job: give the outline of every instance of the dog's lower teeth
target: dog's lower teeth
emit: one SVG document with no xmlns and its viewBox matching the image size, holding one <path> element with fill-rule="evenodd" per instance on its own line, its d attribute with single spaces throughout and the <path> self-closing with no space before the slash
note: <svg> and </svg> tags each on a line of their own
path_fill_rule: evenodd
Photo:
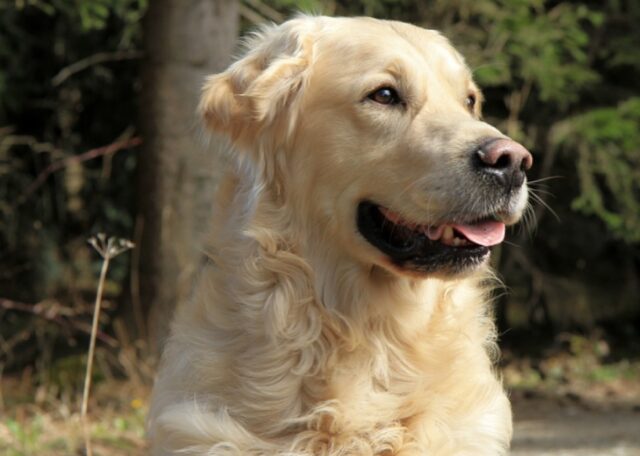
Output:
<svg viewBox="0 0 640 456">
<path fill-rule="evenodd" d="M 468 246 L 472 244 L 465 238 L 463 238 L 455 236 L 452 238 L 447 240 L 444 236 L 439 240 L 444 244 L 444 245 L 456 247 L 464 246 Z"/>
<path fill-rule="evenodd" d="M 451 243 L 454 239 L 454 232 L 452 227 L 448 226 L 444 228 L 441 239 L 445 243 Z"/>
</svg>

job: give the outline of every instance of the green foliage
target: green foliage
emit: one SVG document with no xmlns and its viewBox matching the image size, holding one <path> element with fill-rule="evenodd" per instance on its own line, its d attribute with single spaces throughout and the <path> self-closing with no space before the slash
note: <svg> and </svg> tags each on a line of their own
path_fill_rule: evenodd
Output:
<svg viewBox="0 0 640 456">
<path fill-rule="evenodd" d="M 319 0 L 274 0 L 271 4 L 275 9 L 287 12 L 291 14 L 299 12 L 318 14 L 328 14 L 326 2 Z"/>
<path fill-rule="evenodd" d="M 561 147 L 569 154 L 576 156 L 580 193 L 572 202 L 572 208 L 588 215 L 595 215 L 602 219 L 614 235 L 629 242 L 640 242 L 640 98 L 635 97 L 621 103 L 616 108 L 599 108 L 567 119 L 557 124 L 552 135 L 552 144 Z"/>
<path fill-rule="evenodd" d="M 52 17 L 60 14 L 79 21 L 80 29 L 85 32 L 93 30 L 102 30 L 107 27 L 109 19 L 114 15 L 125 22 L 124 35 L 128 37 L 131 30 L 126 29 L 131 28 L 136 29 L 147 7 L 147 0 L 30 0 L 17 1 L 12 6 L 0 4 L 0 8 L 10 10 L 14 9 L 20 11 L 32 8 Z"/>
<path fill-rule="evenodd" d="M 547 11 L 543 1 L 523 1 L 501 0 L 497 2 L 477 2 L 474 7 L 478 10 L 481 29 L 485 31 L 487 46 L 482 54 L 479 66 L 475 73 L 479 83 L 484 86 L 531 84 L 539 90 L 540 101 L 553 103 L 564 109 L 577 99 L 580 93 L 599 80 L 599 76 L 589 65 L 588 47 L 589 41 L 588 27 L 594 27 L 602 23 L 603 17 L 602 13 L 591 10 L 587 6 L 561 3 Z"/>
</svg>

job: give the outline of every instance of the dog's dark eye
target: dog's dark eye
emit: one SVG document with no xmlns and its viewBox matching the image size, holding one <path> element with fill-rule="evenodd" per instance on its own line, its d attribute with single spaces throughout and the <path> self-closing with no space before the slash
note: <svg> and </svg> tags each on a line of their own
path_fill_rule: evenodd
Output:
<svg viewBox="0 0 640 456">
<path fill-rule="evenodd" d="M 392 105 L 399 104 L 401 101 L 399 96 L 396 90 L 390 87 L 384 87 L 376 90 L 368 95 L 368 98 L 378 103 L 386 105 Z"/>
<path fill-rule="evenodd" d="M 473 110 L 475 106 L 476 102 L 476 96 L 473 94 L 469 94 L 466 99 L 465 102 L 466 105 L 469 110 Z"/>
</svg>

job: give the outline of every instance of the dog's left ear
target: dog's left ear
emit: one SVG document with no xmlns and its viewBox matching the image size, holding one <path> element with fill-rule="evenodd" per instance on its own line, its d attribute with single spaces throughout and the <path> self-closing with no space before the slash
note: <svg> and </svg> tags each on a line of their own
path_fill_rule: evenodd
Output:
<svg viewBox="0 0 640 456">
<path fill-rule="evenodd" d="M 301 17 L 277 26 L 270 26 L 252 36 L 247 42 L 248 53 L 224 72 L 209 77 L 204 86 L 199 110 L 209 128 L 228 135 L 236 145 L 254 144 L 259 135 L 271 135 L 269 139 L 279 141 L 291 133 L 295 127 L 298 110 L 304 87 L 309 76 L 313 51 L 312 31 L 315 27 L 318 18 L 308 17 Z"/>
</svg>

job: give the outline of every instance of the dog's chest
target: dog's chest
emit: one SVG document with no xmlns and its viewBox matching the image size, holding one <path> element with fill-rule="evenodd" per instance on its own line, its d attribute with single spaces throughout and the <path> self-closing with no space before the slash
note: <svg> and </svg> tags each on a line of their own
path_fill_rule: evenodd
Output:
<svg viewBox="0 0 640 456">
<path fill-rule="evenodd" d="M 353 430 L 384 426 L 393 423 L 398 423 L 412 415 L 414 407 L 410 405 L 415 399 L 417 391 L 421 390 L 426 377 L 406 358 L 391 352 L 384 347 L 377 350 L 357 350 L 342 357 L 328 377 L 327 386 L 328 400 L 337 402 L 342 418 L 343 425 Z"/>
</svg>

